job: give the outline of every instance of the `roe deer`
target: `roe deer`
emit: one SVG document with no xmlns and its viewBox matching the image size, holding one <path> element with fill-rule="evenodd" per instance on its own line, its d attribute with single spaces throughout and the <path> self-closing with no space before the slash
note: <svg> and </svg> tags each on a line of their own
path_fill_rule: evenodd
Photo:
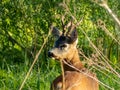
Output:
<svg viewBox="0 0 120 90">
<path fill-rule="evenodd" d="M 64 84 L 63 82 L 63 76 L 61 75 L 56 78 L 51 85 L 51 90 L 94 90 L 99 90 L 99 87 L 96 75 L 91 73 L 86 70 L 88 69 L 85 69 L 81 61 L 80 62 L 78 51 L 76 46 L 78 42 L 77 32 L 76 28 L 71 25 L 73 24 L 69 24 L 67 28 L 69 29 L 65 32 L 65 30 L 62 31 L 64 32 L 60 32 L 57 28 L 53 27 L 52 31 L 53 35 L 57 36 L 58 38 L 55 43 L 54 47 L 50 50 L 49 49 L 48 55 L 49 57 L 59 60 L 63 60 L 67 62 L 68 64 L 67 64 L 63 62 L 64 74 Z M 82 71 L 82 72 L 80 72 L 73 68 L 68 65 L 69 63 L 72 67 L 73 66 L 78 69 Z M 63 84 L 66 87 L 63 89 Z M 86 73 L 87 75 L 83 74 Z M 83 71 L 85 73 L 82 73 Z M 94 77 L 96 79 L 93 79 Z M 91 77 L 89 77 L 90 75 Z M 93 78 L 91 78 L 92 76 Z"/>
</svg>

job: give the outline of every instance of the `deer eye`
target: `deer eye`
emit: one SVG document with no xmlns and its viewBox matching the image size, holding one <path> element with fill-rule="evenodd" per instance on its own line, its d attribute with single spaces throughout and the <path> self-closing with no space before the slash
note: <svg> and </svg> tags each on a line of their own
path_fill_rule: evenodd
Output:
<svg viewBox="0 0 120 90">
<path fill-rule="evenodd" d="M 61 45 L 60 46 L 61 51 L 62 50 L 66 49 L 67 45 L 65 44 Z"/>
</svg>

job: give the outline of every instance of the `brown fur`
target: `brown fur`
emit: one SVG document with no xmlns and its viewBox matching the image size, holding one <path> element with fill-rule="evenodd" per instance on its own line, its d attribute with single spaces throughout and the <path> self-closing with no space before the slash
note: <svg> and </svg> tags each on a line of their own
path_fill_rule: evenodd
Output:
<svg viewBox="0 0 120 90">
<path fill-rule="evenodd" d="M 80 60 L 79 61 L 79 57 L 77 49 L 71 50 L 73 49 L 71 49 L 68 54 L 66 59 L 66 63 L 67 62 L 71 65 L 72 65 L 80 70 L 84 69 L 82 70 L 84 70 L 83 73 L 81 73 L 77 71 L 69 66 L 65 64 L 64 65 L 65 76 L 64 74 L 65 78 L 65 82 L 64 84 L 65 86 L 65 90 L 99 90 L 99 87 L 98 82 L 91 78 L 92 76 L 94 78 L 97 80 L 97 79 L 96 75 L 93 74 L 89 72 L 85 69 L 84 68 Z M 53 82 L 51 86 L 51 90 L 62 90 L 62 86 L 63 84 L 62 82 L 63 78 L 62 80 L 62 75 L 61 75 L 57 77 Z M 86 73 L 87 73 L 88 76 L 85 75 L 83 74 Z M 91 76 L 90 78 L 89 75 L 90 76 Z"/>
<path fill-rule="evenodd" d="M 65 90 L 99 90 L 97 81 L 96 81 L 93 79 L 87 76 L 82 73 L 80 73 L 76 71 L 65 71 L 65 81 L 64 86 L 65 84 Z M 62 75 L 61 75 L 57 77 L 53 82 L 51 86 L 51 90 L 62 90 L 62 83 L 63 85 L 62 80 Z M 87 74 L 94 77 L 95 78 L 97 77 L 93 74 L 85 72 L 87 73 Z"/>
<path fill-rule="evenodd" d="M 49 51 L 48 56 L 54 58 L 58 60 L 64 60 L 69 64 L 67 64 L 63 62 L 63 66 L 65 75 L 64 76 L 64 80 L 65 80 L 63 84 L 63 76 L 61 75 L 56 78 L 51 85 L 51 90 L 63 90 L 63 85 L 64 87 L 65 85 L 65 89 L 64 90 L 99 90 L 99 86 L 97 80 L 98 82 L 96 75 L 95 76 L 92 72 L 91 74 L 87 69 L 86 70 L 82 64 L 81 60 L 80 62 L 78 51 L 76 47 L 78 39 L 77 41 L 77 34 L 76 30 L 75 30 L 70 33 L 70 39 L 69 41 L 69 37 L 60 35 L 60 32 L 58 36 L 59 37 L 54 48 Z M 73 66 L 78 69 L 78 70 L 75 69 L 69 66 L 69 65 Z M 77 71 L 79 70 L 82 71 L 82 72 Z M 96 79 L 93 79 L 94 77 Z M 91 78 L 92 76 L 93 78 Z M 87 74 L 84 74 L 85 73 Z"/>
<path fill-rule="evenodd" d="M 67 55 L 67 58 L 65 60 L 67 63 L 77 68 L 78 69 L 82 69 L 83 67 L 82 63 L 79 59 L 78 51 L 76 49 L 75 51 L 71 49 Z M 65 64 L 64 65 L 64 71 L 74 71 L 74 69 Z M 72 56 L 72 57 L 71 58 L 71 56 Z"/>
</svg>

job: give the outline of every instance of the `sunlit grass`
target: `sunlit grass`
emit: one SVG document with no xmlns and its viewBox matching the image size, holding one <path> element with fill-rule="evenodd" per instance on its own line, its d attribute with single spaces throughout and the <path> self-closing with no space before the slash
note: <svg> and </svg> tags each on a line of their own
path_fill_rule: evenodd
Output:
<svg viewBox="0 0 120 90">
<path fill-rule="evenodd" d="M 48 61 L 48 65 L 47 63 L 46 66 L 39 66 L 37 63 L 36 65 L 33 69 L 31 73 L 30 74 L 30 75 L 25 83 L 25 84 L 22 90 L 48 90 L 50 89 L 50 85 L 53 80 L 59 75 L 60 71 L 60 69 L 58 65 L 53 65 L 53 67 L 50 66 Z M 21 84 L 24 79 L 27 72 L 29 68 L 30 67 L 26 65 L 23 63 L 19 64 L 13 65 L 8 65 L 8 68 L 4 67 L 5 68 L 7 69 L 5 69 L 1 68 L 0 71 L 0 90 L 18 90 Z M 114 90 L 118 90 L 120 89 L 120 85 L 116 82 L 113 80 L 111 79 L 114 79 L 118 81 L 120 80 L 120 79 L 112 74 L 106 72 L 106 74 L 110 77 L 112 78 L 108 78 L 107 76 L 100 72 L 96 72 L 99 79 L 101 81 L 107 85 L 114 88 Z M 105 87 L 101 85 L 100 86 L 100 90 L 110 90 Z"/>
<path fill-rule="evenodd" d="M 53 67 L 52 67 L 48 64 L 45 66 L 43 66 L 36 64 L 29 76 L 22 89 L 23 90 L 49 90 L 50 86 L 51 83 L 56 76 L 58 76 L 60 71 L 59 70 L 61 69 L 56 68 L 59 66 L 57 65 L 53 65 Z M 25 63 L 19 63 L 21 64 L 11 65 L 7 65 L 7 69 L 5 64 L 5 68 L 4 65 L 0 70 L 0 90 L 18 90 L 21 84 L 25 77 L 30 65 L 26 65 Z"/>
</svg>

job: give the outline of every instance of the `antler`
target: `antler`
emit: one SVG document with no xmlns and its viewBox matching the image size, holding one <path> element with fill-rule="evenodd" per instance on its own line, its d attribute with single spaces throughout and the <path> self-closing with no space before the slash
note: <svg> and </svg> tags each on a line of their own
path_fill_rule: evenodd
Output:
<svg viewBox="0 0 120 90">
<path fill-rule="evenodd" d="M 63 32 L 62 30 L 63 34 L 63 35 L 67 35 L 73 28 L 73 19 L 69 20 L 71 21 L 67 23 L 69 24 L 65 25 L 64 19 L 65 21 L 65 15 L 67 14 L 63 15 L 61 20 L 62 24 L 62 26 Z"/>
<path fill-rule="evenodd" d="M 68 30 L 67 35 L 68 37 L 71 33 L 73 29 L 74 31 L 75 25 L 73 22 L 73 17 L 69 23 L 68 24 L 68 28 L 67 26 Z"/>
<path fill-rule="evenodd" d="M 65 16 L 63 15 L 61 20 L 62 24 L 62 26 L 63 32 L 62 30 L 64 36 L 66 30 L 65 29 L 64 20 Z"/>
<path fill-rule="evenodd" d="M 67 36 L 68 35 L 69 36 L 74 29 L 79 25 L 80 25 L 81 21 L 82 23 L 83 18 L 83 16 L 80 21 L 75 24 L 73 22 L 73 17 L 71 20 L 71 24 L 68 28 Z"/>
<path fill-rule="evenodd" d="M 64 22 L 65 16 L 67 14 L 63 15 L 61 20 L 62 24 L 63 32 L 62 34 L 66 36 L 66 35 L 69 36 L 74 29 L 79 25 L 80 25 L 81 21 L 82 23 L 83 17 L 82 17 L 80 21 L 75 24 L 73 22 L 74 19 L 71 17 L 71 19 L 66 26 Z"/>
<path fill-rule="evenodd" d="M 69 20 L 71 21 L 67 23 L 69 24 L 65 25 L 64 18 L 65 20 L 65 15 L 63 15 L 61 20 L 62 24 L 62 26 L 63 32 L 62 30 L 63 33 L 62 34 L 66 36 L 67 34 L 69 37 L 69 33 L 70 35 L 72 28 L 73 30 L 75 25 L 73 23 L 73 19 Z"/>
</svg>

